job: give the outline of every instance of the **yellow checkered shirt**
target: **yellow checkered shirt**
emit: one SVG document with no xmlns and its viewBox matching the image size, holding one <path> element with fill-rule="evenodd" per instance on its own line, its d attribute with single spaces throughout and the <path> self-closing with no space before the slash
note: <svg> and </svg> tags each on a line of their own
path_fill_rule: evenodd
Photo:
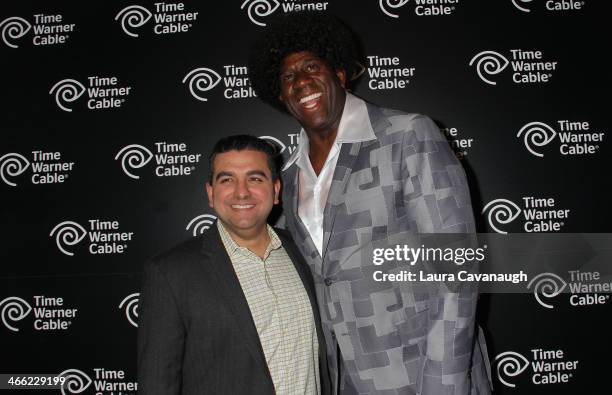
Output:
<svg viewBox="0 0 612 395">
<path fill-rule="evenodd" d="M 303 284 L 291 260 L 271 226 L 266 227 L 271 240 L 262 259 L 245 247 L 237 245 L 220 221 L 216 221 L 220 235 L 231 261 L 250 309 L 277 394 L 320 394 L 319 364 L 318 355 L 319 346 L 311 303 Z"/>
</svg>

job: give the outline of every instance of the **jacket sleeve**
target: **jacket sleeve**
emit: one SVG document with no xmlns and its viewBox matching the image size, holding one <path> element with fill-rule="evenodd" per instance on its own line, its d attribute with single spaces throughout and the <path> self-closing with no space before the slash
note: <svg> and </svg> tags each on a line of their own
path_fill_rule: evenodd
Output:
<svg viewBox="0 0 612 395">
<path fill-rule="evenodd" d="M 446 140 L 432 120 L 422 115 L 417 115 L 409 121 L 402 146 L 403 196 L 409 219 L 419 233 L 475 233 L 475 226 L 468 186 L 464 170 Z"/>
<path fill-rule="evenodd" d="M 464 171 L 445 138 L 431 119 L 418 115 L 411 119 L 402 149 L 403 157 L 403 197 L 409 220 L 419 233 L 474 233 L 475 227 L 468 187 Z M 475 319 L 477 292 L 474 288 L 456 287 L 448 288 L 444 282 L 431 284 L 428 301 L 426 339 L 426 346 L 420 381 L 422 395 L 448 394 L 457 395 L 468 395 L 470 391 L 470 372 L 475 329 Z"/>
<path fill-rule="evenodd" d="M 139 303 L 138 350 L 138 392 L 142 395 L 172 395 L 181 393 L 182 377 L 182 363 L 186 333 L 174 295 L 166 277 L 159 262 L 153 261 L 145 266 Z"/>
</svg>

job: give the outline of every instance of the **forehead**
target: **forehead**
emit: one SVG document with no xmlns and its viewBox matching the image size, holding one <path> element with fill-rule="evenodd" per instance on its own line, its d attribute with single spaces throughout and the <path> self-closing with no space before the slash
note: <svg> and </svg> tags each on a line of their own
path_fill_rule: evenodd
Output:
<svg viewBox="0 0 612 395">
<path fill-rule="evenodd" d="M 281 62 L 281 70 L 293 66 L 298 65 L 306 61 L 315 60 L 320 62 L 325 63 L 324 59 L 321 58 L 312 52 L 308 51 L 300 51 L 291 53 L 283 58 Z"/>
<path fill-rule="evenodd" d="M 244 173 L 256 170 L 265 172 L 266 174 L 270 174 L 270 170 L 268 166 L 268 160 L 267 156 L 264 152 L 248 149 L 243 150 L 233 150 L 226 152 L 217 154 L 214 159 L 213 165 L 214 173 L 224 172 L 237 173 Z"/>
</svg>

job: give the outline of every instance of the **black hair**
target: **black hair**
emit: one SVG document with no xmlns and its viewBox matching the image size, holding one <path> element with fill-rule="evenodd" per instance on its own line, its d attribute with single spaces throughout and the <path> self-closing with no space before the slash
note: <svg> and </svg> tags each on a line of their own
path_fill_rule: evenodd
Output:
<svg viewBox="0 0 612 395">
<path fill-rule="evenodd" d="M 307 51 L 311 52 L 328 63 L 332 70 L 345 70 L 348 83 L 359 69 L 358 62 L 360 58 L 360 46 L 355 36 L 348 26 L 333 15 L 319 12 L 295 12 L 279 15 L 269 23 L 266 31 L 252 47 L 248 64 L 249 77 L 252 87 L 260 99 L 280 110 L 287 112 L 284 104 L 279 100 L 280 86 L 279 78 L 281 62 L 286 56 L 296 52 Z"/>
<path fill-rule="evenodd" d="M 252 135 L 231 135 L 218 140 L 214 146 L 209 156 L 209 177 L 208 182 L 212 184 L 214 169 L 214 160 L 218 154 L 228 152 L 234 150 L 238 151 L 247 150 L 252 150 L 262 152 L 266 155 L 269 169 L 270 169 L 273 182 L 278 178 L 278 160 L 279 152 L 278 148 L 270 142 Z"/>
</svg>

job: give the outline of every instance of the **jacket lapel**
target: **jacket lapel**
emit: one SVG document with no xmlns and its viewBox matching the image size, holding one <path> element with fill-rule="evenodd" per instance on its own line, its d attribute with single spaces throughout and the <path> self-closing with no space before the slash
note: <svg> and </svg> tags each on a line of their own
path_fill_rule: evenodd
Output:
<svg viewBox="0 0 612 395">
<path fill-rule="evenodd" d="M 323 227 L 324 231 L 323 250 L 323 255 L 322 259 L 324 263 L 326 256 L 338 208 L 344 203 L 344 199 L 346 184 L 354 168 L 354 164 L 358 157 L 363 143 L 361 142 L 343 143 L 340 151 L 328 197 L 324 211 L 324 220 Z M 379 108 L 366 102 L 366 106 L 370 123 L 375 134 L 386 129 L 391 125 Z M 330 273 L 330 268 L 324 266 L 326 272 Z"/>
<path fill-rule="evenodd" d="M 334 172 L 324 212 L 323 232 L 323 239 L 322 260 L 325 262 L 327 250 L 332 232 L 338 208 L 344 203 L 344 193 L 346 184 L 352 172 L 353 165 L 357 158 L 362 144 L 360 141 L 355 143 L 344 143 L 342 144 L 338 159 Z M 324 271 L 330 271 L 326 267 Z"/>
<path fill-rule="evenodd" d="M 294 242 L 305 245 L 302 250 L 316 252 L 316 258 L 312 256 L 305 257 L 309 264 L 313 266 L 313 271 L 320 274 L 321 272 L 321 260 L 310 234 L 300 218 L 298 213 L 299 191 L 299 167 L 294 163 L 287 169 L 284 178 L 283 191 L 283 199 L 284 209 L 291 215 L 287 215 L 287 221 L 292 220 L 296 233 L 294 236 Z M 298 240 L 297 235 L 302 236 L 302 240 Z"/>
<path fill-rule="evenodd" d="M 271 379 L 259 337 L 247 302 L 238 279 L 236 275 L 231 262 L 222 242 L 215 223 L 209 230 L 205 232 L 203 239 L 203 246 L 201 252 L 203 256 L 204 260 L 203 264 L 208 273 L 216 279 L 215 283 L 219 291 L 222 300 L 226 302 L 233 314 L 238 327 L 243 331 L 243 336 L 246 347 L 255 359 Z"/>
</svg>

